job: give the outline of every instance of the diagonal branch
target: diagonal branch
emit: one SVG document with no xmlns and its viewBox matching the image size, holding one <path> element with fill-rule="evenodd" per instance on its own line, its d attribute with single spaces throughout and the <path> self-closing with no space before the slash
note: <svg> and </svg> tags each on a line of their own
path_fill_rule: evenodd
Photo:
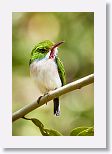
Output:
<svg viewBox="0 0 112 154">
<path fill-rule="evenodd" d="M 60 96 L 71 91 L 82 88 L 83 87 L 94 82 L 94 74 L 90 74 L 92 75 L 89 75 L 78 80 L 70 83 L 53 91 L 52 91 L 48 94 L 42 97 L 40 100 L 39 104 L 37 103 L 38 99 L 32 103 L 25 106 L 19 110 L 14 113 L 13 112 L 12 119 L 13 122 L 20 118 L 24 117 L 27 114 L 37 108 L 41 106 L 55 98 Z"/>
</svg>

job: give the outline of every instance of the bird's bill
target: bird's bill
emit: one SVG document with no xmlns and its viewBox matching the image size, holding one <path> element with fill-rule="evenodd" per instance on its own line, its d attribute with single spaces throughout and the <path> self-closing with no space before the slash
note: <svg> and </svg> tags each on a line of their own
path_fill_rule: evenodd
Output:
<svg viewBox="0 0 112 154">
<path fill-rule="evenodd" d="M 51 52 L 52 51 L 57 47 L 64 43 L 64 41 L 60 41 L 62 42 L 59 42 L 53 45 L 53 47 L 51 48 Z"/>
</svg>

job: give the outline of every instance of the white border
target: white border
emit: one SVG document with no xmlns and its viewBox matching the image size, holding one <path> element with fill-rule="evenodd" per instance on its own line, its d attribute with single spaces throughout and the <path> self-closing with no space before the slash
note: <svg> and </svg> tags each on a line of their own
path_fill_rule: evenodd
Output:
<svg viewBox="0 0 112 154">
<path fill-rule="evenodd" d="M 0 64 L 0 69 L 1 73 L 0 78 L 0 95 L 1 100 L 0 117 L 0 135 L 1 139 L 0 140 L 2 147 L 7 148 L 106 148 L 106 6 L 104 1 L 92 0 L 76 0 L 78 1 L 72 0 L 40 0 L 42 1 L 34 0 L 35 1 L 29 0 L 12 0 L 8 1 L 4 0 L 0 6 Z M 94 12 L 94 63 L 95 84 L 94 89 L 94 106 L 95 136 L 77 137 L 64 136 L 62 137 L 54 137 L 32 136 L 12 136 L 12 123 L 11 119 L 12 113 L 11 114 L 12 108 L 12 73 L 11 75 L 12 69 L 12 13 L 12 12 L 19 12 Z"/>
</svg>

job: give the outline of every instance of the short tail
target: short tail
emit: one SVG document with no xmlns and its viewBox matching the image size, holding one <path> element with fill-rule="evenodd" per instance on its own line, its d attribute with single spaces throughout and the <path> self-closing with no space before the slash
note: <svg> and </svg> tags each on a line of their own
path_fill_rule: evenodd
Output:
<svg viewBox="0 0 112 154">
<path fill-rule="evenodd" d="M 59 98 L 56 98 L 53 100 L 54 104 L 54 115 L 59 116 L 60 116 L 60 109 Z"/>
</svg>

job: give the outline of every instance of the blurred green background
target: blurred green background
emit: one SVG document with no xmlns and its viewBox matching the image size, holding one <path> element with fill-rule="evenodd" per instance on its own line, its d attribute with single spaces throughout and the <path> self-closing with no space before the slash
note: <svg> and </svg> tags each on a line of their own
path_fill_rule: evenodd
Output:
<svg viewBox="0 0 112 154">
<path fill-rule="evenodd" d="M 64 40 L 66 42 L 59 48 L 59 56 L 62 60 L 65 67 L 67 79 L 67 83 L 71 82 L 94 72 L 94 12 L 82 12 L 68 13 L 64 12 L 46 13 L 31 13 L 13 12 L 12 15 L 12 70 L 13 94 L 12 98 L 13 102 L 12 108 L 13 112 L 19 109 L 25 105 L 30 103 L 37 99 L 37 97 L 41 95 L 30 76 L 29 71 L 29 63 L 30 55 L 31 51 L 35 44 L 41 41 L 48 39 L 56 42 Z M 94 126 L 94 86 L 95 85 L 91 84 L 79 90 L 76 90 L 60 97 L 61 111 L 61 116 L 56 118 L 53 114 L 53 103 L 49 103 L 33 111 L 26 116 L 29 117 L 34 117 L 40 120 L 45 126 L 45 128 L 55 129 L 59 131 L 64 135 L 69 135 L 70 131 L 71 130 L 76 127 L 89 126 Z M 20 119 L 13 123 L 12 128 L 12 136 L 32 136 L 41 135 L 39 129 L 29 121 L 22 119 Z"/>
</svg>

